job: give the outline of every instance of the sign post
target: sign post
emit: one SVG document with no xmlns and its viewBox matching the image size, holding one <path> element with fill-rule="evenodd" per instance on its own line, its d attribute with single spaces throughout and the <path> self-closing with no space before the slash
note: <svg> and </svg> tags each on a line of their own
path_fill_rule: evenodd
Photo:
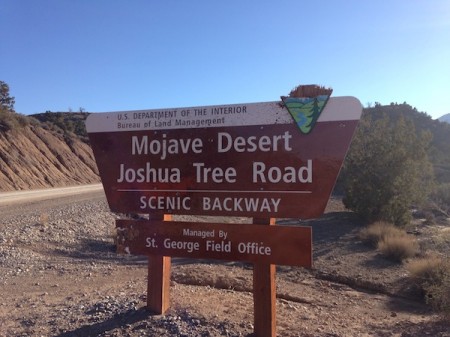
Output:
<svg viewBox="0 0 450 337">
<path fill-rule="evenodd" d="M 150 214 L 148 221 L 117 220 L 118 238 L 118 250 L 131 254 L 149 255 L 148 309 L 160 315 L 169 308 L 170 260 L 172 256 L 248 261 L 254 263 L 255 336 L 275 336 L 276 325 L 275 308 L 275 265 L 280 264 L 312 267 L 311 229 L 307 227 L 293 227 L 275 225 L 275 218 L 300 218 L 305 219 L 319 217 L 324 211 L 362 111 L 361 103 L 353 97 L 332 97 L 320 95 L 310 98 L 282 97 L 283 101 L 257 103 L 90 114 L 86 124 L 109 206 L 112 212 Z M 172 214 L 251 217 L 254 223 L 248 225 L 167 221 Z"/>
<path fill-rule="evenodd" d="M 253 291 L 254 313 L 254 332 L 257 337 L 276 337 L 276 284 L 275 280 L 276 272 L 276 265 L 262 262 L 258 262 L 253 264 Z M 252 222 L 264 225 L 274 226 L 276 218 L 262 219 L 254 218 Z M 312 255 L 311 257 L 311 265 L 312 263 Z M 312 246 L 310 252 L 312 253 Z"/>
<path fill-rule="evenodd" d="M 170 279 L 171 257 L 157 254 L 148 255 L 148 264 L 147 299 L 147 307 L 149 311 L 155 314 L 162 314 L 168 310 L 170 305 Z M 172 216 L 168 215 L 162 216 L 149 214 L 149 220 L 157 220 L 170 221 Z"/>
</svg>

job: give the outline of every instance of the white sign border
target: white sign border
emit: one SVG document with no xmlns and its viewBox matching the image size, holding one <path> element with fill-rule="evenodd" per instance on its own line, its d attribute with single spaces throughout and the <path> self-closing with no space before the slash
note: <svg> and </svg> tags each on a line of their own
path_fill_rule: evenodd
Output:
<svg viewBox="0 0 450 337">
<path fill-rule="evenodd" d="M 219 127 L 247 126 L 283 124 L 290 124 L 295 122 L 280 100 L 275 102 L 247 103 L 227 105 L 218 105 L 194 107 L 125 111 L 98 113 L 91 113 L 86 120 L 86 128 L 88 133 L 109 132 L 117 132 L 155 130 L 187 129 Z M 362 110 L 362 106 L 359 100 L 352 96 L 331 97 L 319 117 L 318 122 L 359 120 Z"/>
</svg>

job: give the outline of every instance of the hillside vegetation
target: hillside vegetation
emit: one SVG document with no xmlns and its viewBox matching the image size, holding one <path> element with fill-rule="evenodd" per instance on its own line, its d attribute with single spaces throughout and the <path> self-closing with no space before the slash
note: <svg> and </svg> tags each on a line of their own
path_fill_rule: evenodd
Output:
<svg viewBox="0 0 450 337">
<path fill-rule="evenodd" d="M 85 121 L 89 113 L 85 112 L 48 112 L 37 114 L 31 116 L 36 119 L 45 125 L 45 127 L 62 132 L 66 134 L 75 134 L 78 138 L 87 143 L 89 143 L 88 137 L 85 126 Z"/>
<path fill-rule="evenodd" d="M 430 211 L 435 214 L 450 217 L 450 124 L 434 120 L 429 116 L 416 110 L 407 104 L 391 104 L 386 106 L 377 105 L 365 109 L 346 158 L 335 192 L 344 196 L 344 204 L 368 222 L 379 220 L 389 221 L 401 226 L 407 225 L 412 219 L 411 208 Z"/>
<path fill-rule="evenodd" d="M 431 141 L 428 150 L 428 155 L 430 160 L 433 165 L 435 174 L 436 182 L 440 184 L 450 183 L 450 124 L 439 120 L 433 120 L 430 116 L 425 113 L 417 111 L 416 109 L 405 103 L 401 104 L 392 104 L 384 106 L 378 104 L 371 108 L 364 108 L 364 116 L 371 116 L 375 119 L 379 119 L 385 117 L 389 119 L 390 123 L 394 123 L 401 118 L 412 122 L 418 135 L 427 132 L 431 134 Z"/>
</svg>

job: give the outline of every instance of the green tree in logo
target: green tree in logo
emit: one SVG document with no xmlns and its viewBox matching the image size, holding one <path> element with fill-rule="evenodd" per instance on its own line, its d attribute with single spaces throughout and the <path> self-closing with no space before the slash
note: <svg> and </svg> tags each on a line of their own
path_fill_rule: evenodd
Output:
<svg viewBox="0 0 450 337">
<path fill-rule="evenodd" d="M 307 134 L 312 131 L 332 92 L 332 89 L 314 85 L 303 85 L 295 88 L 291 91 L 288 97 L 282 96 L 281 99 L 296 123 L 302 133 Z"/>
<path fill-rule="evenodd" d="M 307 134 L 311 132 L 328 100 L 329 96 L 322 95 L 312 98 L 293 98 L 289 97 L 284 99 L 283 101 L 289 112 L 291 114 L 302 133 Z"/>
</svg>

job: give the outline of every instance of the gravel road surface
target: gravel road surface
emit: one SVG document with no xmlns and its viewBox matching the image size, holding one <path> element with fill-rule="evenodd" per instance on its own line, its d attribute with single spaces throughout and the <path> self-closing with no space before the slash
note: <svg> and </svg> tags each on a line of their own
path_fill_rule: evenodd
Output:
<svg viewBox="0 0 450 337">
<path fill-rule="evenodd" d="M 64 195 L 59 194 L 54 198 L 45 193 L 37 198 L 4 202 L 0 208 L 0 336 L 112 336 L 121 337 L 156 336 L 160 337 L 217 336 L 250 336 L 253 330 L 252 265 L 229 262 L 172 259 L 171 309 L 164 316 L 152 316 L 145 308 L 147 288 L 147 266 L 145 257 L 119 255 L 114 252 L 115 220 L 118 216 L 109 212 L 103 191 L 91 185 L 85 193 L 63 188 Z M 277 273 L 277 331 L 279 336 L 327 337 L 368 336 L 386 337 L 391 336 L 450 336 L 450 327 L 420 301 L 407 298 L 397 291 L 405 273 L 401 266 L 385 260 L 357 240 L 358 222 L 352 214 L 341 209 L 337 201 L 323 218 L 310 222 L 314 232 L 314 253 L 315 267 L 312 271 L 290 267 L 279 267 Z M 295 225 L 298 220 L 281 220 L 284 224 Z M 204 221 L 200 216 L 189 221 Z"/>
</svg>

